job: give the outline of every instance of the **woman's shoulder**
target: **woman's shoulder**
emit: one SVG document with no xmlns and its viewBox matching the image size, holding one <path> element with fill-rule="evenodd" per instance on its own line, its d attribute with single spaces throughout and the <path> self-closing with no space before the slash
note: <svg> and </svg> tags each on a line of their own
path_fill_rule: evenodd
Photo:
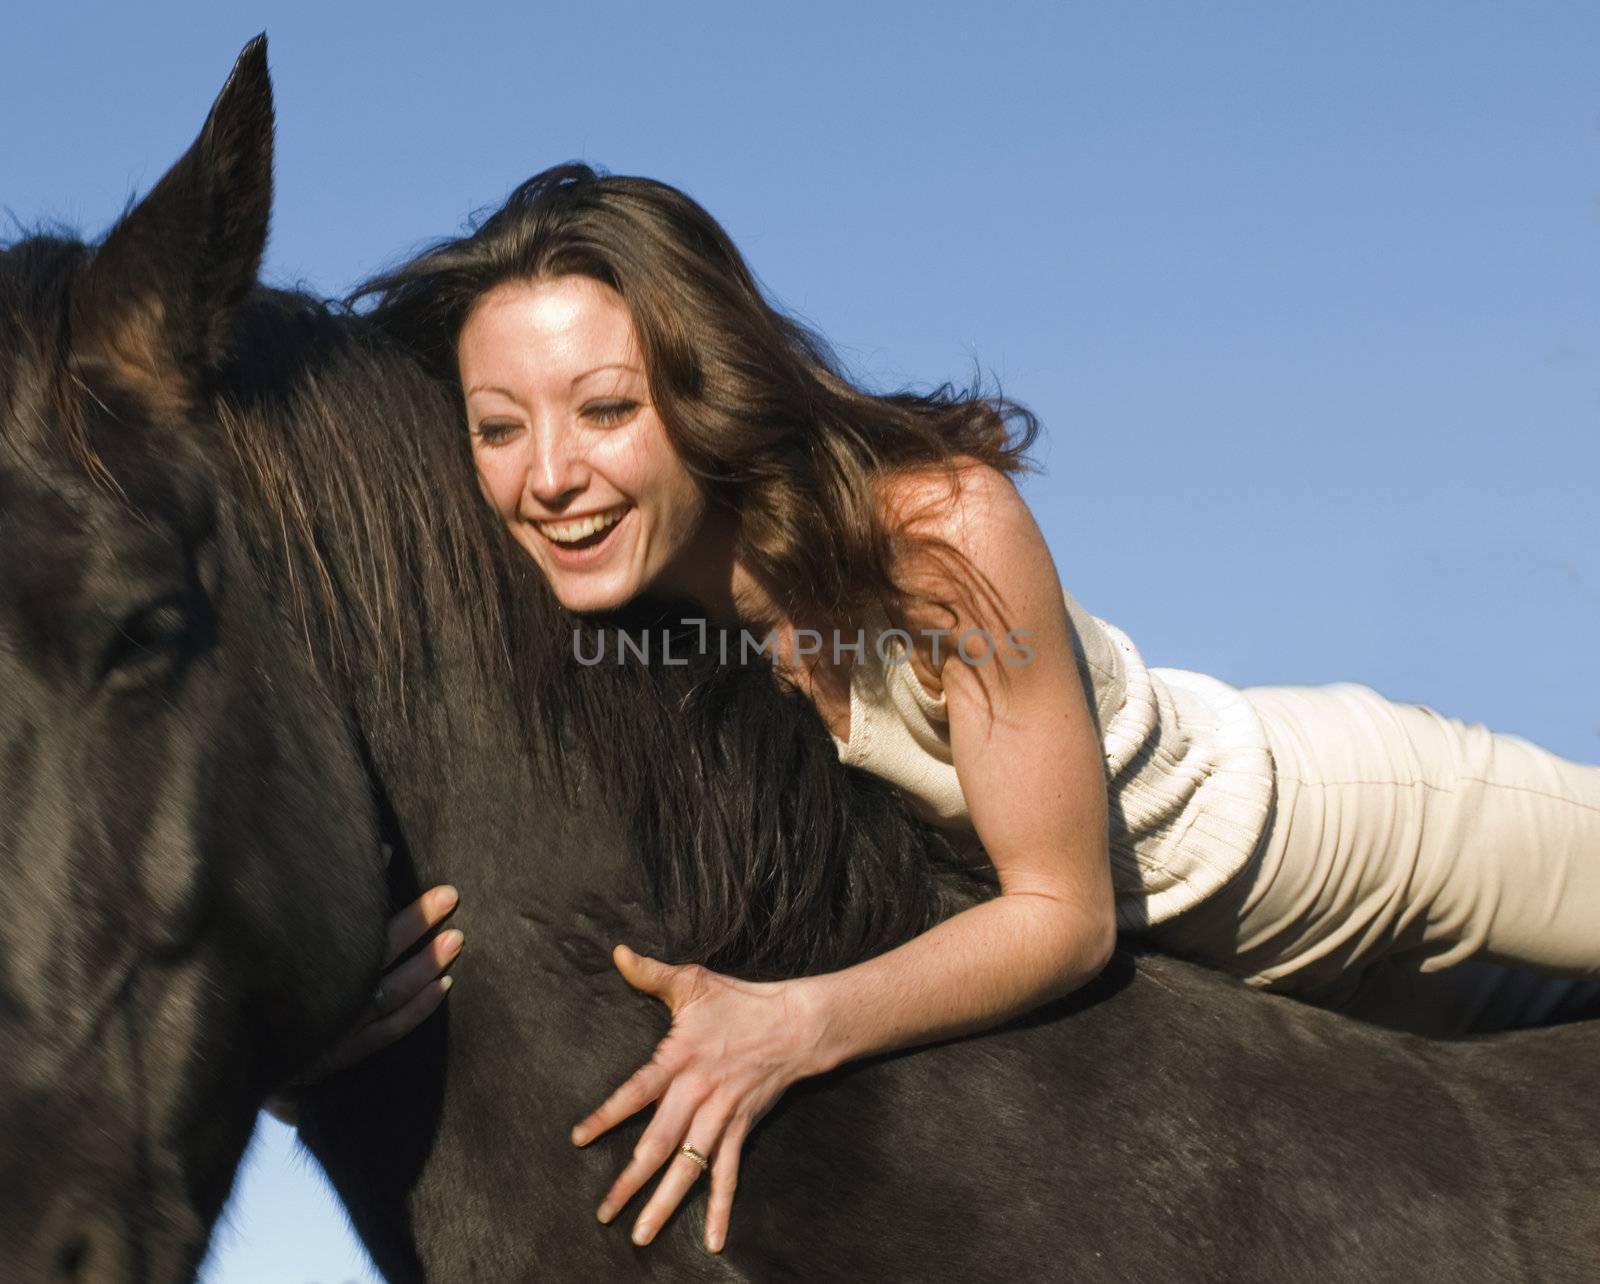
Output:
<svg viewBox="0 0 1600 1284">
<path fill-rule="evenodd" d="M 893 529 L 948 522 L 952 516 L 974 518 L 1001 516 L 1019 506 L 1026 512 L 1026 504 L 1008 474 L 973 455 L 956 454 L 948 465 L 936 462 L 910 464 L 887 469 L 874 478 L 874 499 L 880 517 Z"/>
<path fill-rule="evenodd" d="M 913 594 L 948 587 L 951 567 L 943 549 L 953 549 L 967 568 L 985 575 L 1017 569 L 1019 557 L 1030 568 L 1054 576 L 1054 568 L 1037 522 L 1013 480 L 1004 472 L 973 456 L 957 455 L 951 468 L 940 464 L 919 465 L 893 470 L 875 481 L 875 510 L 894 547 L 894 579 Z"/>
<path fill-rule="evenodd" d="M 934 648 L 928 639 L 947 630 L 954 636 L 969 626 L 993 623 L 985 614 L 969 620 L 950 596 L 952 574 L 972 588 L 971 577 L 975 571 L 983 588 L 976 596 L 1004 600 L 1009 610 L 1037 596 L 1036 581 L 1060 593 L 1059 582 L 1041 531 L 1020 492 L 1007 474 L 977 458 L 957 455 L 953 469 L 935 463 L 896 470 L 878 481 L 877 497 L 879 517 L 892 534 L 911 538 L 896 543 L 892 575 L 905 594 L 883 606 L 890 623 L 916 638 L 914 665 L 926 689 L 937 695 L 942 689 L 940 673 L 951 647 Z M 953 566 L 943 549 L 954 549 L 962 564 Z"/>
</svg>

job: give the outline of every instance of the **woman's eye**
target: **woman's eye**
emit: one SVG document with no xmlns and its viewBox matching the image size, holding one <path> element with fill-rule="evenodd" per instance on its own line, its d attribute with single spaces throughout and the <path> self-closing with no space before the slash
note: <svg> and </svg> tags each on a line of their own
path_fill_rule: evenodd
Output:
<svg viewBox="0 0 1600 1284">
<path fill-rule="evenodd" d="M 513 423 L 504 421 L 489 421 L 480 424 L 475 432 L 478 438 L 486 444 L 491 446 L 504 443 L 515 433 L 517 425 Z"/>
<path fill-rule="evenodd" d="M 584 412 L 586 416 L 600 423 L 617 423 L 625 419 L 637 409 L 638 403 L 633 401 L 621 400 L 609 402 L 593 403 L 585 407 Z"/>
</svg>

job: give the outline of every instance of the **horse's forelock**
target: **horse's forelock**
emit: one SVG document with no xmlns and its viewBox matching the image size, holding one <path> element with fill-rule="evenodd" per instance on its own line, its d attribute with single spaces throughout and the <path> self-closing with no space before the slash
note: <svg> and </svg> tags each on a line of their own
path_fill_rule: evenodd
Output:
<svg viewBox="0 0 1600 1284">
<path fill-rule="evenodd" d="M 93 251 L 82 242 L 52 235 L 36 235 L 0 250 L 0 395 L 0 463 L 21 468 L 37 478 L 74 489 L 82 481 L 85 495 L 109 498 L 138 519 L 170 507 L 167 501 L 180 492 L 191 497 L 205 475 L 199 454 L 187 448 L 185 439 L 193 411 L 146 405 L 137 392 L 109 383 L 93 386 L 73 360 L 70 316 L 73 287 Z"/>
</svg>

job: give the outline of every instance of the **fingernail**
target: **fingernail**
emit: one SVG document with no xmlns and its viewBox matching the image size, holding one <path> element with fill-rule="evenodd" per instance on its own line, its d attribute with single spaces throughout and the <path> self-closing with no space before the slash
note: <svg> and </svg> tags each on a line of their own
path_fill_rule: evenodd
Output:
<svg viewBox="0 0 1600 1284">
<path fill-rule="evenodd" d="M 589 1139 L 588 1133 L 580 1126 L 572 1128 L 571 1137 L 571 1141 L 576 1146 L 581 1146 L 587 1143 Z"/>
<path fill-rule="evenodd" d="M 613 1216 L 615 1211 L 613 1207 L 607 1203 L 602 1203 L 597 1210 L 597 1218 L 603 1224 L 609 1223 Z"/>
<path fill-rule="evenodd" d="M 452 956 L 459 951 L 464 941 L 464 933 L 459 929 L 452 928 L 441 934 L 442 945 L 447 956 Z"/>
<path fill-rule="evenodd" d="M 441 908 L 447 909 L 457 905 L 459 898 L 459 894 L 456 888 L 450 885 L 443 885 L 439 891 Z"/>
<path fill-rule="evenodd" d="M 723 1241 L 719 1234 L 713 1233 L 706 1238 L 706 1246 L 710 1252 L 715 1253 L 720 1252 L 722 1247 Z"/>
<path fill-rule="evenodd" d="M 647 1245 L 651 1240 L 654 1228 L 647 1223 L 642 1222 L 635 1227 L 631 1238 L 636 1245 L 641 1246 Z"/>
<path fill-rule="evenodd" d="M 439 979 L 439 983 L 441 991 L 447 991 L 453 986 L 454 980 L 453 975 L 447 975 Z"/>
</svg>

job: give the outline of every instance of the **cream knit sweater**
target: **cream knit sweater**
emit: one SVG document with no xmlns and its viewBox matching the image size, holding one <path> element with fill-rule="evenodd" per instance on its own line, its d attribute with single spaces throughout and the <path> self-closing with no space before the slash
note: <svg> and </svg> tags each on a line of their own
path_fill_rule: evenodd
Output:
<svg viewBox="0 0 1600 1284">
<path fill-rule="evenodd" d="M 1177 669 L 1147 667 L 1134 644 L 1118 628 L 1084 610 L 1063 586 L 1080 675 L 1092 696 L 1104 750 L 1109 798 L 1110 855 L 1119 926 L 1130 931 L 1171 918 L 1216 891 L 1243 866 L 1265 828 L 1273 800 L 1273 764 L 1262 728 L 1252 707 L 1236 688 L 1206 675 Z M 865 622 L 864 659 L 856 657 L 850 680 L 851 723 L 848 742 L 834 738 L 841 761 L 887 779 L 904 793 L 912 810 L 931 823 L 971 832 L 970 813 L 953 765 L 944 697 L 933 698 L 916 676 L 899 635 L 878 638 L 890 625 L 880 609 Z"/>
</svg>

